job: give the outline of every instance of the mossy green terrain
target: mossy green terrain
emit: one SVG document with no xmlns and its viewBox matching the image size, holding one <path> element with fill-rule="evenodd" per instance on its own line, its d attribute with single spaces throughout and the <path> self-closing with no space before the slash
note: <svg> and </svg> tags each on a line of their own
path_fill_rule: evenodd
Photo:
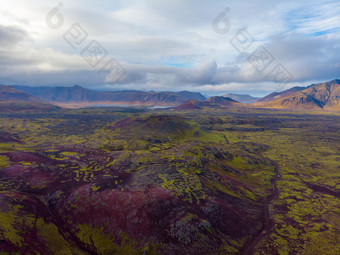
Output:
<svg viewBox="0 0 340 255">
<path fill-rule="evenodd" d="M 324 115 L 249 109 L 208 109 L 184 111 L 160 110 L 99 108 L 95 109 L 65 110 L 46 113 L 21 113 L 0 115 L 0 252 L 15 254 L 340 254 L 340 117 L 335 115 Z"/>
</svg>

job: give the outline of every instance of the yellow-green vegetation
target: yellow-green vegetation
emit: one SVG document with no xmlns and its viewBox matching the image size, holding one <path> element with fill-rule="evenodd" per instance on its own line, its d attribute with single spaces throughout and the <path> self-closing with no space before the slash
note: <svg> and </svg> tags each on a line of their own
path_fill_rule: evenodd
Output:
<svg viewBox="0 0 340 255">
<path fill-rule="evenodd" d="M 54 224 L 50 223 L 45 223 L 43 219 L 39 218 L 35 223 L 39 233 L 46 243 L 46 245 L 49 249 L 51 252 L 51 254 L 62 255 L 75 254 L 73 253 L 80 254 L 86 254 L 86 252 L 84 252 L 78 249 L 73 246 L 63 238 L 58 231 L 57 227 Z"/>
<path fill-rule="evenodd" d="M 9 163 L 8 157 L 4 156 L 1 156 L 0 154 L 0 168 L 4 168 L 8 166 L 9 166 L 10 162 Z"/>
<path fill-rule="evenodd" d="M 175 193 L 177 197 L 182 197 L 187 200 L 191 203 L 195 202 L 199 204 L 200 200 L 205 198 L 201 181 L 195 173 L 190 173 L 186 168 L 180 168 L 178 172 L 177 178 L 169 180 L 163 175 L 159 173 L 159 177 L 164 181 L 160 186 Z"/>
<path fill-rule="evenodd" d="M 80 240 L 86 244 L 95 246 L 95 252 L 100 255 L 119 254 L 143 255 L 146 254 L 150 255 L 157 254 L 153 247 L 136 248 L 136 244 L 125 235 L 121 234 L 119 237 L 121 240 L 121 245 L 116 245 L 114 239 L 115 238 L 110 237 L 110 233 L 104 233 L 104 229 L 103 227 L 99 229 L 90 226 L 85 224 L 81 224 L 77 227 L 79 231 L 78 231 L 77 235 Z"/>
<path fill-rule="evenodd" d="M 51 254 L 61 255 L 76 254 L 86 254 L 86 253 L 73 246 L 63 238 L 56 226 L 52 223 L 47 223 L 41 218 L 36 218 L 36 216 L 31 213 L 25 211 L 25 209 L 22 205 L 3 201 L 1 201 L 2 208 L 0 208 L 0 235 L 2 239 L 7 241 L 20 248 L 28 247 L 32 244 L 28 238 L 28 235 L 25 239 L 23 236 L 31 231 L 35 232 L 41 241 L 41 243 L 36 243 L 35 245 L 43 247 L 43 246 L 48 247 L 48 253 Z"/>
<path fill-rule="evenodd" d="M 0 189 L 6 200 L 1 200 L 0 217 L 0 238 L 20 249 L 32 244 L 32 254 L 39 254 L 39 247 L 51 254 L 82 254 L 87 247 L 96 254 L 155 254 L 154 244 L 167 249 L 167 243 L 159 243 L 156 236 L 145 237 L 151 244 L 145 245 L 117 229 L 111 232 L 104 227 L 95 225 L 95 215 L 91 215 L 89 219 L 80 217 L 82 224 L 65 221 L 77 229 L 58 228 L 55 217 L 47 216 L 53 209 L 62 207 L 63 202 L 74 190 L 86 186 L 88 195 L 105 193 L 106 190 L 143 193 L 156 188 L 168 202 L 172 199 L 186 205 L 179 216 L 174 214 L 172 230 L 163 231 L 175 238 L 194 236 L 199 240 L 217 240 L 221 246 L 216 248 L 220 254 L 241 254 L 257 236 L 261 229 L 265 228 L 255 246 L 258 254 L 340 254 L 340 116 L 255 110 L 212 110 L 172 112 L 169 116 L 163 112 L 119 112 L 104 110 L 83 109 L 66 111 L 56 117 L 24 115 L 20 118 L 1 118 L 0 130 L 14 136 L 14 142 L 0 142 L 0 169 L 12 166 L 1 180 Z M 246 219 L 254 220 L 253 233 L 243 232 L 226 235 L 215 226 L 201 215 L 217 215 L 222 210 L 214 203 L 219 199 L 226 203 L 235 214 L 231 221 L 242 221 L 242 215 L 237 218 L 238 209 L 243 207 L 250 211 Z M 45 218 L 37 214 L 37 208 L 30 206 L 35 197 L 44 205 L 50 205 L 43 214 Z M 268 202 L 268 216 L 273 223 L 273 227 L 263 226 L 264 202 Z M 79 213 L 86 213 L 85 208 L 72 203 L 69 207 Z M 22 152 L 35 153 L 33 159 L 23 157 Z M 76 202 L 90 203 L 89 196 L 83 202 L 79 196 Z M 271 197 L 274 188 L 278 188 L 278 195 Z M 72 237 L 85 246 L 81 249 Z M 158 222 L 163 220 L 169 215 L 162 215 Z M 5 153 L 17 153 L 13 158 Z M 37 157 L 48 163 L 37 162 Z M 196 214 L 207 203 L 207 208 Z M 146 194 L 141 200 L 150 199 Z M 99 200 L 94 206 L 100 206 Z"/>
<path fill-rule="evenodd" d="M 340 188 L 340 157 L 338 144 L 340 140 L 339 134 L 336 130 L 340 130 L 340 120 L 329 120 L 324 116 L 318 116 L 319 122 L 324 121 L 321 125 L 314 125 L 313 116 L 305 115 L 301 125 L 291 121 L 300 117 L 294 115 L 288 116 L 267 116 L 263 115 L 261 120 L 254 120 L 250 118 L 244 121 L 244 125 L 238 125 L 238 127 L 248 127 L 249 123 L 259 122 L 258 127 L 270 127 L 271 123 L 266 123 L 266 118 L 274 118 L 290 128 L 282 128 L 275 130 L 266 130 L 262 132 L 240 131 L 235 128 L 235 131 L 227 132 L 220 128 L 231 144 L 244 141 L 267 145 L 268 149 L 262 154 L 278 163 L 281 177 L 277 183 L 280 194 L 270 207 L 271 214 L 276 223 L 274 232 L 260 242 L 258 254 L 266 254 L 265 250 L 271 250 L 276 251 L 280 254 L 339 254 L 340 244 L 339 240 L 340 236 L 339 226 L 340 216 L 340 198 L 339 194 Z M 235 167 L 242 164 L 242 158 L 232 162 Z M 307 183 L 315 184 L 314 191 Z M 230 124 L 225 124 L 225 128 L 230 128 Z M 264 176 L 262 171 L 258 176 Z"/>
<path fill-rule="evenodd" d="M 26 221 L 28 220 L 18 216 L 18 213 L 21 208 L 22 210 L 22 206 L 18 205 L 12 206 L 14 205 L 8 205 L 8 208 L 0 210 L 0 229 L 3 230 L 1 234 L 3 238 L 8 240 L 15 245 L 23 245 L 24 238 L 22 236 L 22 232 L 18 229 L 16 227 L 19 223 L 20 222 Z M 32 223 L 33 217 L 29 217 L 30 223 Z"/>
</svg>

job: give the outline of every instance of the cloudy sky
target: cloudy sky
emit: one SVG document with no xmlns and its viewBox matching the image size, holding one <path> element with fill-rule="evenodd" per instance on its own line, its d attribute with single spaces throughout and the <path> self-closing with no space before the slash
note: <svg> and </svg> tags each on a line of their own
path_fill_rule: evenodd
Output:
<svg viewBox="0 0 340 255">
<path fill-rule="evenodd" d="M 228 92 L 239 93 L 246 93 L 259 96 L 296 86 L 300 86 L 340 78 L 340 4 L 339 0 L 329 1 L 303 1 L 290 0 L 286 1 L 266 0 L 253 1 L 199 0 L 117 0 L 113 1 L 77 0 L 64 1 L 36 0 L 32 1 L 16 0 L 0 0 L 0 83 L 9 85 L 14 84 L 37 86 L 72 86 L 76 84 L 89 88 L 111 90 L 133 89 L 162 91 L 166 90 L 175 91 L 184 90 L 199 91 L 206 95 L 220 95 Z"/>
</svg>

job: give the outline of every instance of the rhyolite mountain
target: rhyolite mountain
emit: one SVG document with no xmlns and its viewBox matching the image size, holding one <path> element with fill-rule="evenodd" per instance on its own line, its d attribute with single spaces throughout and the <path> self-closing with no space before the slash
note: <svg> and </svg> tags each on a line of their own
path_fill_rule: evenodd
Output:
<svg viewBox="0 0 340 255">
<path fill-rule="evenodd" d="M 233 99 L 241 103 L 246 103 L 244 104 L 252 103 L 256 102 L 259 98 L 258 97 L 254 97 L 247 94 L 237 94 L 229 93 L 222 96 L 225 97 Z"/>
<path fill-rule="evenodd" d="M 15 88 L 49 102 L 54 102 L 66 104 L 71 103 L 101 103 L 110 104 L 133 105 L 162 106 L 174 106 L 179 105 L 190 99 L 194 99 L 202 101 L 206 98 L 199 93 L 196 93 L 187 91 L 175 92 L 146 92 L 134 90 L 118 91 L 99 91 L 83 88 L 77 85 L 70 87 L 40 87 L 18 86 L 12 86 Z"/>
<path fill-rule="evenodd" d="M 269 108 L 278 108 L 295 109 L 314 110 L 318 110 L 322 109 L 327 110 L 340 110 L 340 79 L 336 79 L 331 81 L 322 83 L 314 84 L 304 88 L 302 87 L 296 87 L 277 94 L 271 94 L 266 97 L 259 100 L 256 103 L 252 104 L 253 106 Z"/>
</svg>

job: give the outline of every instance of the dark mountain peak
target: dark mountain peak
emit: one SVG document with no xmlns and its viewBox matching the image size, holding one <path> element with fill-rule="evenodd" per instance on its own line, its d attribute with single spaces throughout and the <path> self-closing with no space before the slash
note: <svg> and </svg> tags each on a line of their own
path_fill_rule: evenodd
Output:
<svg viewBox="0 0 340 255">
<path fill-rule="evenodd" d="M 200 93 L 198 92 L 183 91 L 178 92 L 176 93 L 185 99 L 185 100 L 194 99 L 201 101 L 203 101 L 207 98 L 205 97 Z"/>
<path fill-rule="evenodd" d="M 329 82 L 330 83 L 335 84 L 339 84 L 340 86 L 340 79 L 335 79 Z"/>
<path fill-rule="evenodd" d="M 229 105 L 233 103 L 239 103 L 239 102 L 235 100 L 228 97 L 218 96 L 212 96 L 214 97 L 210 97 L 204 101 L 212 104 L 225 105 Z"/>
</svg>

